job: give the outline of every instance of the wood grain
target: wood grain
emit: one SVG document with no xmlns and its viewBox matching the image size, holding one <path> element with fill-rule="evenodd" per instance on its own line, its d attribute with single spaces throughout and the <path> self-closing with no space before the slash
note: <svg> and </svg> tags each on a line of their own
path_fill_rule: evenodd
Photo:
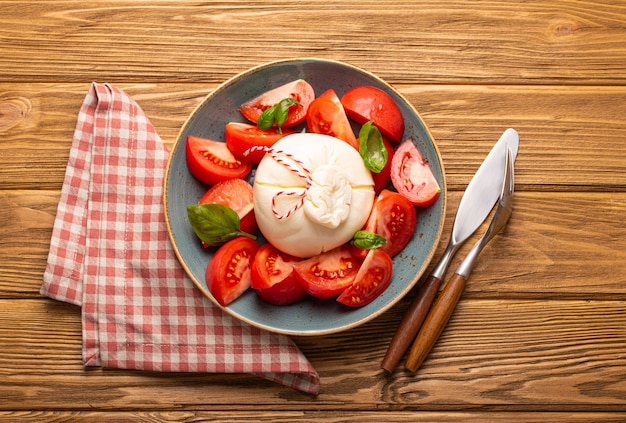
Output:
<svg viewBox="0 0 626 423">
<path fill-rule="evenodd" d="M 313 4 L 291 1 L 88 0 L 0 1 L 0 336 L 0 421 L 243 421 L 395 422 L 626 421 L 626 209 L 626 6 L 623 1 L 570 0 L 510 2 L 496 0 L 399 2 L 330 0 Z M 397 88 L 423 117 L 435 139 L 445 166 L 448 194 L 445 228 L 436 258 L 444 251 L 461 194 L 477 167 L 505 128 L 514 126 L 522 136 L 516 168 L 516 195 L 513 215 L 506 229 L 482 252 L 447 328 L 416 375 L 399 368 L 389 375 L 379 367 L 393 333 L 417 289 L 376 320 L 338 335 L 293 338 L 321 375 L 322 391 L 316 398 L 250 375 L 165 374 L 82 367 L 80 308 L 41 297 L 39 289 L 78 110 L 92 81 L 110 82 L 127 91 L 143 109 L 168 147 L 172 147 L 185 120 L 206 95 L 235 74 L 265 62 L 296 57 L 317 57 L 340 60 L 373 72 Z M 452 271 L 481 231 L 458 252 Z"/>
<path fill-rule="evenodd" d="M 505 229 L 486 247 L 477 261 L 463 296 L 473 298 L 525 298 L 626 299 L 626 230 L 623 221 L 626 204 L 626 193 L 615 193 L 521 192 L 516 194 L 513 216 Z M 59 194 L 53 191 L 0 191 L 0 201 L 9 207 L 0 208 L 0 220 L 7 223 L 0 227 L 0 297 L 37 297 L 45 265 L 53 221 Z M 451 192 L 445 227 L 436 258 L 441 255 L 449 236 L 460 193 Z M 450 267 L 450 271 L 454 270 L 458 263 L 485 228 L 481 228 L 461 249 Z"/>
<path fill-rule="evenodd" d="M 370 411 L 356 412 L 311 411 L 265 412 L 219 411 L 130 412 L 120 411 L 96 412 L 92 411 L 78 412 L 39 412 L 27 411 L 0 413 L 0 419 L 15 420 L 22 422 L 59 421 L 82 422 L 105 421 L 143 422 L 186 422 L 209 421 L 246 422 L 252 421 L 265 422 L 299 422 L 322 421 L 332 423 L 380 423 L 381 415 L 386 423 L 414 421 L 423 421 L 435 423 L 446 422 L 499 422 L 508 423 L 513 420 L 535 423 L 544 423 L 552 419 L 556 421 L 581 422 L 597 421 L 608 422 L 622 422 L 626 414 L 617 412 L 514 412 L 489 412 L 479 411 L 442 413 L 438 412 L 393 411 L 375 412 Z"/>
<path fill-rule="evenodd" d="M 163 374 L 80 368 L 80 314 L 78 308 L 48 300 L 0 300 L 0 356 L 2 409 L 54 408 L 60 395 L 75 411 L 93 408 L 183 410 L 203 405 L 234 411 L 300 410 L 314 401 L 316 409 L 355 410 L 372 407 L 393 409 L 431 410 L 435 408 L 451 410 L 504 410 L 513 404 L 518 411 L 558 411 L 565 407 L 584 410 L 622 411 L 626 401 L 626 388 L 623 382 L 626 371 L 626 326 L 625 301 L 543 300 L 467 300 L 461 302 L 429 357 L 416 375 L 398 368 L 391 376 L 378 367 L 390 337 L 380 335 L 392 316 L 385 316 L 343 335 L 296 339 L 297 343 L 320 373 L 323 389 L 317 398 L 260 380 L 256 376 Z M 359 360 L 346 360 L 346 355 L 358 350 Z M 262 398 L 254 394 L 260 386 L 266 392 Z"/>
<path fill-rule="evenodd" d="M 487 86 L 428 86 L 399 86 L 400 91 L 422 116 L 432 133 L 441 153 L 450 190 L 463 190 L 490 149 L 507 127 L 514 127 L 520 134 L 520 152 L 516 165 L 516 184 L 520 190 L 554 189 L 559 190 L 626 191 L 626 129 L 622 121 L 626 113 L 626 87 L 565 87 Z M 5 133 L 0 148 L 0 189 L 24 188 L 39 189 L 59 189 L 62 182 L 77 114 L 88 88 L 89 84 L 9 84 L 0 82 L 0 105 L 23 104 L 23 116 L 16 121 L 16 114 L 0 115 L 0 125 L 13 128 Z M 145 111 L 167 146 L 172 146 L 188 115 L 216 85 L 196 84 L 121 84 L 120 88 L 126 90 Z"/>
<path fill-rule="evenodd" d="M 291 1 L 205 2 L 177 1 L 146 2 L 93 0 L 78 3 L 70 1 L 39 2 L 1 1 L 0 39 L 12 40 L 0 46 L 0 80 L 15 82 L 85 81 L 105 76 L 109 82 L 161 82 L 188 81 L 221 82 L 236 73 L 269 60 L 306 56 L 339 59 L 368 69 L 393 83 L 510 83 L 623 85 L 626 45 L 613 41 L 622 39 L 626 24 L 626 10 L 617 3 L 568 0 L 514 3 L 489 0 L 448 3 L 437 1 L 413 3 L 383 1 L 359 1 L 358 6 L 337 0 L 313 4 Z M 23 25 L 25 15 L 29 16 L 28 25 Z"/>
</svg>

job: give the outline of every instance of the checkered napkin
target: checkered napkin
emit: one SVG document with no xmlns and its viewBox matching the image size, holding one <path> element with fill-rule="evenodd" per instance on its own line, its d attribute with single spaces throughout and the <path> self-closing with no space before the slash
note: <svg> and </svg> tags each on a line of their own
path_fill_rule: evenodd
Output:
<svg viewBox="0 0 626 423">
<path fill-rule="evenodd" d="M 295 344 L 287 336 L 268 332 L 248 325 L 228 315 L 209 301 L 185 274 L 176 257 L 167 234 L 163 211 L 162 188 L 168 152 L 151 124 L 137 104 L 122 91 L 112 86 L 93 83 L 80 110 L 52 236 L 49 255 L 41 289 L 42 295 L 82 306 L 83 361 L 86 366 L 170 372 L 249 373 L 313 394 L 319 392 L 319 376 Z"/>
</svg>

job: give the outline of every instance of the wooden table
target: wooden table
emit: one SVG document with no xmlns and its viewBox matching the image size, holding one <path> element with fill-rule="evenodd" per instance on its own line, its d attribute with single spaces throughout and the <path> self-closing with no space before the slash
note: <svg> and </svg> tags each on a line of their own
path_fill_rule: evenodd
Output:
<svg viewBox="0 0 626 423">
<path fill-rule="evenodd" d="M 429 421 L 622 421 L 626 420 L 626 28 L 626 2 L 573 0 L 420 2 L 328 1 L 320 3 L 247 1 L 211 2 L 177 1 L 32 1 L 0 0 L 0 396 L 0 419 L 152 420 L 356 421 L 360 422 Z M 221 82 L 248 68 L 271 60 L 306 56 L 341 60 L 376 73 L 403 93 L 427 121 L 441 152 L 447 175 L 449 200 L 444 234 L 437 258 L 447 241 L 460 196 L 476 168 L 505 128 L 516 127 L 522 138 L 517 162 L 515 211 L 507 229 L 481 254 L 455 315 L 419 373 L 413 375 L 400 367 L 388 376 L 379 367 L 391 336 L 409 303 L 410 295 L 382 316 L 358 328 L 336 335 L 294 339 L 321 375 L 322 389 L 317 398 L 252 376 L 164 374 L 82 368 L 80 309 L 42 297 L 39 293 L 54 218 L 78 109 L 92 81 L 112 83 L 127 91 L 145 111 L 168 146 L 193 108 Z"/>
</svg>

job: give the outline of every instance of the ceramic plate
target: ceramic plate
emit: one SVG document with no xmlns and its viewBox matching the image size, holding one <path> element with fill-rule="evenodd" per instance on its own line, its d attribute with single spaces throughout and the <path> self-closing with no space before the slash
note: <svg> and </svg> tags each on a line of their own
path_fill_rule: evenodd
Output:
<svg viewBox="0 0 626 423">
<path fill-rule="evenodd" d="M 166 221 L 171 241 L 182 266 L 199 289 L 218 306 L 231 315 L 254 326 L 280 333 L 295 335 L 317 335 L 333 333 L 356 327 L 382 314 L 409 292 L 423 274 L 432 258 L 440 238 L 443 226 L 446 196 L 444 171 L 438 149 L 426 125 L 408 101 L 389 85 L 371 73 L 341 62 L 308 58 L 273 62 L 253 68 L 227 81 L 206 97 L 186 121 L 171 152 L 167 169 L 164 194 Z M 393 278 L 387 290 L 370 304 L 360 308 L 349 308 L 333 300 L 319 300 L 309 297 L 291 306 L 275 306 L 266 303 L 250 290 L 226 307 L 222 307 L 214 300 L 205 283 L 205 269 L 215 250 L 202 248 L 188 221 L 186 207 L 197 203 L 208 187 L 195 179 L 188 171 L 185 154 L 186 136 L 191 135 L 224 141 L 224 126 L 229 121 L 246 121 L 237 110 L 242 103 L 270 89 L 300 78 L 307 80 L 313 87 L 317 96 L 331 87 L 340 96 L 354 86 L 369 85 L 383 89 L 392 96 L 402 111 L 405 121 L 404 139 L 411 138 L 428 161 L 442 188 L 442 193 L 435 204 L 425 209 L 418 209 L 417 227 L 412 239 L 402 252 L 393 258 Z"/>
</svg>

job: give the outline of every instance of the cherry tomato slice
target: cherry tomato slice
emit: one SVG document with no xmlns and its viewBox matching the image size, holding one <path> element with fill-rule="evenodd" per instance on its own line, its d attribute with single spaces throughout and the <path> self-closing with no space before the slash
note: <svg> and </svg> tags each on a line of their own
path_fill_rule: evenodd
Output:
<svg viewBox="0 0 626 423">
<path fill-rule="evenodd" d="M 252 124 L 235 122 L 228 122 L 225 127 L 225 135 L 226 145 L 236 158 L 240 160 L 256 164 L 260 162 L 266 152 L 258 151 L 250 152 L 247 156 L 243 153 L 254 146 L 265 147 L 271 147 L 276 141 L 289 134 L 293 134 L 295 130 L 284 128 L 281 133 L 277 133 L 276 130 L 263 130 Z"/>
<path fill-rule="evenodd" d="M 313 101 L 310 105 L 307 114 L 307 125 L 310 132 L 333 136 L 346 142 L 352 146 L 358 151 L 359 149 L 359 143 L 353 131 L 345 111 L 337 95 L 334 90 L 329 89 Z"/>
<path fill-rule="evenodd" d="M 322 299 L 333 298 L 339 295 L 346 288 L 352 284 L 360 266 L 362 259 L 355 256 L 351 253 L 351 248 L 347 245 L 343 245 L 332 250 L 299 262 L 294 265 L 294 269 L 300 283 L 306 292 L 314 297 Z"/>
<path fill-rule="evenodd" d="M 348 117 L 362 124 L 372 120 L 379 129 L 383 136 L 394 142 L 399 143 L 402 139 L 404 131 L 404 120 L 401 111 L 391 96 L 384 91 L 378 88 L 370 86 L 359 86 L 349 90 L 341 97 L 341 101 Z"/>
<path fill-rule="evenodd" d="M 186 158 L 188 167 L 192 175 L 199 180 L 209 185 L 213 185 L 221 181 L 229 179 L 242 178 L 246 176 L 251 170 L 251 163 L 239 160 L 231 153 L 225 143 L 194 136 L 188 136 L 186 146 Z"/>
<path fill-rule="evenodd" d="M 417 206 L 425 207 L 434 203 L 440 194 L 441 189 L 428 163 L 422 156 L 412 141 L 408 139 L 401 144 L 396 151 L 392 160 L 391 177 L 392 183 L 396 190 L 410 201 Z"/>
<path fill-rule="evenodd" d="M 281 306 L 295 303 L 301 299 L 306 295 L 306 291 L 300 285 L 297 277 L 294 272 L 293 265 L 302 260 L 281 252 L 272 245 L 268 243 L 261 246 L 257 252 L 251 270 L 251 287 L 256 290 L 257 294 L 268 303 Z"/>
<path fill-rule="evenodd" d="M 250 269 L 256 253 L 259 247 L 256 241 L 246 237 L 238 237 L 231 240 L 219 247 L 208 264 L 206 272 L 206 281 L 208 288 L 217 301 L 223 306 L 226 306 L 238 298 L 250 287 L 251 281 L 251 273 Z"/>
<path fill-rule="evenodd" d="M 375 202 L 371 213 L 365 225 L 364 229 L 382 236 L 387 240 L 386 244 L 380 248 L 392 257 L 399 253 L 406 245 L 410 240 L 414 232 L 416 223 L 416 210 L 412 203 L 402 195 L 396 192 L 385 189 L 380 193 Z"/>
<path fill-rule="evenodd" d="M 389 285 L 391 280 L 393 263 L 389 255 L 379 248 L 369 251 L 363 263 L 360 268 L 353 284 L 346 288 L 337 299 L 338 302 L 351 307 L 360 307 L 370 303 L 386 290 Z"/>
<path fill-rule="evenodd" d="M 380 192 L 389 185 L 391 178 L 390 174 L 391 170 L 392 159 L 394 154 L 394 150 L 392 145 L 387 139 L 383 138 L 383 142 L 388 153 L 388 159 L 386 164 L 384 168 L 379 173 L 371 172 L 374 182 L 374 189 L 376 193 Z"/>
<path fill-rule="evenodd" d="M 282 127 L 285 128 L 297 125 L 305 120 L 308 108 L 310 104 L 315 98 L 315 94 L 311 85 L 304 80 L 299 79 L 270 90 L 248 101 L 241 105 L 240 110 L 244 117 L 255 124 L 262 113 L 282 100 L 289 97 L 293 98 L 300 104 L 289 107 L 288 116 Z"/>
<path fill-rule="evenodd" d="M 217 183 L 211 187 L 201 198 L 198 203 L 203 204 L 216 203 L 228 206 L 236 212 L 240 219 L 240 227 L 242 231 L 253 234 L 258 230 L 256 219 L 253 208 L 253 190 L 251 185 L 243 179 L 231 179 Z"/>
</svg>

